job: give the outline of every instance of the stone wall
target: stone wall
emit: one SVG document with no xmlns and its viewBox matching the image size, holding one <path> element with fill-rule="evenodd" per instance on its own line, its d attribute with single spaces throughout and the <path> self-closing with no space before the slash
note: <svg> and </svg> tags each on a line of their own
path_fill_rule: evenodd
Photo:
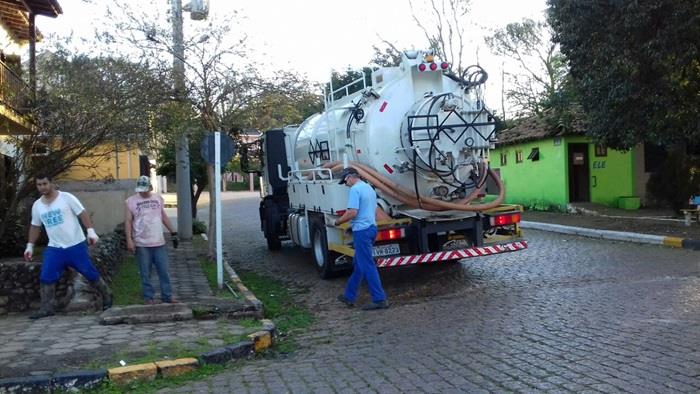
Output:
<svg viewBox="0 0 700 394">
<path fill-rule="evenodd" d="M 39 308 L 39 276 L 41 263 L 37 262 L 25 262 L 21 260 L 0 262 L 0 316 L 12 312 L 21 312 Z M 57 286 L 57 299 L 64 300 L 67 293 L 71 291 L 68 284 L 73 282 L 75 273 L 67 270 L 60 280 Z"/>
<path fill-rule="evenodd" d="M 12 312 L 22 312 L 38 308 L 40 299 L 39 286 L 40 262 L 26 262 L 19 260 L 5 260 L 0 262 L 0 316 Z M 57 308 L 71 311 L 84 310 L 94 310 L 97 306 L 98 298 L 94 289 L 88 285 L 82 276 L 71 270 L 66 270 L 57 287 Z M 107 283 L 111 283 L 111 279 L 118 265 L 123 258 L 125 249 L 125 240 L 122 226 L 112 233 L 102 236 L 98 244 L 90 249 L 93 262 Z"/>
</svg>

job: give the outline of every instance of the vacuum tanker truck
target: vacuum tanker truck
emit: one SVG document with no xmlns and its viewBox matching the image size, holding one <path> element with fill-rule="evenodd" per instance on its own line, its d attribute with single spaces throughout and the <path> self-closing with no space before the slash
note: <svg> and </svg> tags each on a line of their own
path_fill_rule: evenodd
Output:
<svg viewBox="0 0 700 394">
<path fill-rule="evenodd" d="M 302 124 L 266 131 L 258 142 L 259 173 L 261 177 L 261 200 L 259 210 L 262 230 L 270 250 L 279 250 L 284 240 L 312 251 L 313 258 L 322 279 L 352 268 L 353 240 L 349 225 L 333 226 L 334 221 L 343 214 L 347 206 L 348 190 L 337 178 L 344 168 L 353 167 L 375 189 L 378 197 L 377 218 L 378 234 L 373 248 L 377 267 L 396 267 L 415 264 L 438 263 L 520 250 L 528 248 L 520 233 L 521 206 L 503 204 L 505 189 L 496 172 L 489 167 L 489 151 L 495 144 L 495 118 L 483 102 L 483 85 L 488 75 L 480 66 L 471 66 L 458 75 L 452 72 L 449 64 L 437 60 L 431 53 L 422 51 L 405 51 L 399 66 L 379 68 L 371 73 L 371 83 L 363 77 L 344 86 L 325 89 L 325 110 L 306 119 Z M 251 161 L 252 150 L 242 149 L 245 164 Z"/>
</svg>

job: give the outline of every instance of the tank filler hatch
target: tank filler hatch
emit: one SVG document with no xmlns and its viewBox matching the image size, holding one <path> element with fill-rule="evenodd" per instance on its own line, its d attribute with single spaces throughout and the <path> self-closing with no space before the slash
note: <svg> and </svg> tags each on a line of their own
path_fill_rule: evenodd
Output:
<svg viewBox="0 0 700 394">
<path fill-rule="evenodd" d="M 461 107 L 463 101 L 452 94 L 448 93 L 427 98 L 416 105 L 412 115 L 408 115 L 402 131 L 402 144 L 409 160 L 414 167 L 438 176 L 442 182 L 454 188 L 470 189 L 476 186 L 471 175 L 476 164 L 475 152 L 481 149 L 488 149 L 494 140 L 495 120 L 493 114 L 478 101 L 470 108 Z"/>
</svg>

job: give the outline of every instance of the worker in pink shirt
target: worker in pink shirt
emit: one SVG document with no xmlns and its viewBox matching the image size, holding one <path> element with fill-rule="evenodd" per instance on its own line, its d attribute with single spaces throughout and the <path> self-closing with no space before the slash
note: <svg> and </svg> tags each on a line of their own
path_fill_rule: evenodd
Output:
<svg viewBox="0 0 700 394">
<path fill-rule="evenodd" d="M 127 248 L 130 252 L 135 253 L 136 259 L 139 265 L 144 300 L 144 304 L 155 304 L 155 291 L 150 280 L 151 266 L 155 266 L 159 279 L 161 294 L 161 301 L 167 303 L 177 302 L 173 298 L 168 269 L 168 259 L 163 230 L 164 225 L 172 236 L 173 244 L 177 249 L 178 241 L 177 235 L 164 209 L 164 199 L 158 193 L 153 193 L 149 177 L 140 176 L 135 189 L 137 193 L 131 196 L 126 200 L 125 221 L 125 228 Z"/>
</svg>

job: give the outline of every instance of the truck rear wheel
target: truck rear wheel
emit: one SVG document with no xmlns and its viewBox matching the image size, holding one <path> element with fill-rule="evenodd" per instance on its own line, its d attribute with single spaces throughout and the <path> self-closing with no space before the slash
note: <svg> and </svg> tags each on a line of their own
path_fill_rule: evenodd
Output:
<svg viewBox="0 0 700 394">
<path fill-rule="evenodd" d="M 326 280 L 334 276 L 334 261 L 337 254 L 328 249 L 328 245 L 325 225 L 315 220 L 311 222 L 312 252 L 315 264 L 321 278 Z"/>
</svg>

